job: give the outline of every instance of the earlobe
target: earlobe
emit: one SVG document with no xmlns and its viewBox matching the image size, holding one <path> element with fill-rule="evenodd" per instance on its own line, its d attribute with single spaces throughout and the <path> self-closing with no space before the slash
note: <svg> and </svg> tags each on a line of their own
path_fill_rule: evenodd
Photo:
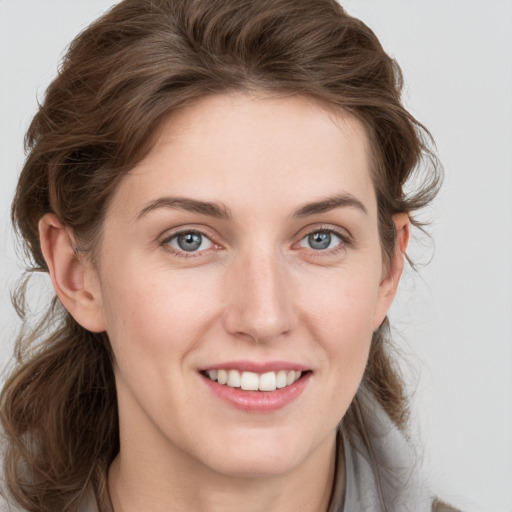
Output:
<svg viewBox="0 0 512 512">
<path fill-rule="evenodd" d="M 90 262 L 79 256 L 71 233 L 54 214 L 45 214 L 39 222 L 39 231 L 41 247 L 49 272 L 53 286 L 60 300 L 64 306 L 80 325 L 93 332 L 101 332 L 105 330 L 105 325 L 101 303 L 101 296 L 96 274 Z"/>
<path fill-rule="evenodd" d="M 378 328 L 386 316 L 395 296 L 404 266 L 405 255 L 409 240 L 410 232 L 410 220 L 407 213 L 394 215 L 393 220 L 395 227 L 395 247 L 394 252 L 388 264 L 384 266 L 383 276 L 379 286 L 379 295 L 378 304 L 375 316 L 374 329 Z"/>
</svg>

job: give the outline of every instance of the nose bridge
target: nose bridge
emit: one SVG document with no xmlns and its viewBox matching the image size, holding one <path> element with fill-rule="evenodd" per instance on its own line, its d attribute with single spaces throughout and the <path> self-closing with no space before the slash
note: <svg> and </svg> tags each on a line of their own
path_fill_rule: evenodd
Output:
<svg viewBox="0 0 512 512">
<path fill-rule="evenodd" d="M 277 250 L 271 247 L 264 249 L 260 248 L 245 251 L 230 268 L 230 300 L 226 314 L 226 328 L 233 334 L 244 334 L 260 342 L 271 340 L 289 331 L 292 323 L 292 305 L 290 301 L 291 292 L 284 263 Z"/>
</svg>

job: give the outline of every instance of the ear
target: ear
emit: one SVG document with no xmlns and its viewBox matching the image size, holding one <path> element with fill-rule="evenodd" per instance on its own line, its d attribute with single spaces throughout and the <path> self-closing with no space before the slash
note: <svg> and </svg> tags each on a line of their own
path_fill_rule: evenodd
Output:
<svg viewBox="0 0 512 512">
<path fill-rule="evenodd" d="M 49 272 L 53 286 L 61 302 L 67 310 L 82 327 L 93 332 L 102 332 L 106 329 L 103 314 L 100 289 L 96 271 L 88 259 L 79 255 L 74 243 L 71 231 L 66 228 L 54 214 L 45 214 L 39 222 L 39 232 L 41 247 Z"/>
<path fill-rule="evenodd" d="M 407 213 L 401 213 L 392 217 L 395 225 L 395 231 L 396 235 L 394 252 L 388 264 L 383 266 L 383 274 L 382 279 L 379 285 L 378 300 L 374 318 L 374 331 L 378 328 L 384 320 L 392 303 L 396 293 L 403 269 L 405 256 L 410 234 L 410 221 Z"/>
</svg>

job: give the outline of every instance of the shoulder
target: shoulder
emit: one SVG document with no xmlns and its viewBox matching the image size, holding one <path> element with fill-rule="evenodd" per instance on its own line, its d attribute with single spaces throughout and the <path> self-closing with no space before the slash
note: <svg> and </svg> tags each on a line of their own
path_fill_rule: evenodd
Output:
<svg viewBox="0 0 512 512">
<path fill-rule="evenodd" d="M 4 470 L 4 452 L 5 446 L 2 442 L 0 445 L 0 512 L 25 512 L 15 501 L 11 496 L 7 485 Z M 0 432 L 0 436 L 2 436 L 4 432 Z"/>
<path fill-rule="evenodd" d="M 432 504 L 432 512 L 460 512 L 459 510 L 443 502 L 436 498 L 434 500 Z"/>
<path fill-rule="evenodd" d="M 3 467 L 3 457 L 0 457 L 0 512 L 24 512 L 24 509 L 17 505 L 10 495 L 7 486 L 4 474 Z"/>
<path fill-rule="evenodd" d="M 0 493 L 0 512 L 24 512 L 23 509 L 22 509 L 17 506 L 13 505 L 11 501 L 9 501 L 4 497 L 2 493 Z"/>
<path fill-rule="evenodd" d="M 343 456 L 345 464 L 345 507 L 338 509 L 346 511 L 362 510 L 404 512 L 412 510 L 416 512 L 461 512 L 440 500 L 432 490 L 421 456 L 422 451 L 396 426 L 370 393 L 366 391 L 359 395 L 362 413 L 365 417 L 367 437 L 365 441 L 362 437 L 355 435 L 348 436 L 341 432 L 343 443 Z"/>
<path fill-rule="evenodd" d="M 90 493 L 86 493 L 79 503 L 76 508 L 76 512 L 97 512 L 99 511 L 97 503 L 92 490 Z M 0 512 L 27 512 L 26 510 L 21 508 L 17 505 L 13 504 L 12 500 L 8 500 L 0 490 Z"/>
<path fill-rule="evenodd" d="M 0 512 L 26 512 L 26 510 L 19 505 L 11 496 L 6 486 L 3 474 L 0 469 Z"/>
</svg>

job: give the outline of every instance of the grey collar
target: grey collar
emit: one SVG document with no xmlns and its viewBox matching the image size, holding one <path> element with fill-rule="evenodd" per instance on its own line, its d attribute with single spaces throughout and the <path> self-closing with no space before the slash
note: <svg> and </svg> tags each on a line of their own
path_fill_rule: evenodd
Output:
<svg viewBox="0 0 512 512">
<path fill-rule="evenodd" d="M 342 460 L 343 454 L 345 459 L 345 478 L 339 470 L 335 481 L 334 492 L 335 498 L 329 512 L 431 512 L 433 498 L 421 467 L 421 460 L 414 448 L 371 395 L 360 390 L 358 395 L 363 411 L 367 411 L 366 419 L 373 433 L 371 440 L 373 458 L 369 455 L 368 451 L 360 440 L 350 442 L 345 436 L 341 436 L 338 458 Z"/>
</svg>

